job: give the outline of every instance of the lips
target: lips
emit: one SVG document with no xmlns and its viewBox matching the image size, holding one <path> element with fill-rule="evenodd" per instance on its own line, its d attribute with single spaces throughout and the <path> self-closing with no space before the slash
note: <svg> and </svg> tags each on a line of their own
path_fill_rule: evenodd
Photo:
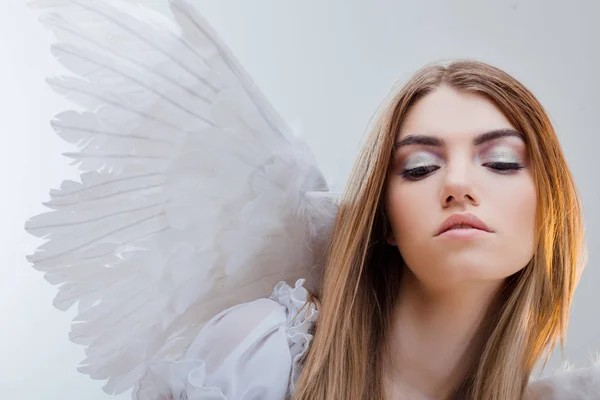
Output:
<svg viewBox="0 0 600 400">
<path fill-rule="evenodd" d="M 468 213 L 462 213 L 460 214 L 453 214 L 442 223 L 436 232 L 436 236 L 441 234 L 453 228 L 458 228 L 459 226 L 462 228 L 469 228 L 481 230 L 487 232 L 493 232 L 483 222 L 472 214 Z"/>
</svg>

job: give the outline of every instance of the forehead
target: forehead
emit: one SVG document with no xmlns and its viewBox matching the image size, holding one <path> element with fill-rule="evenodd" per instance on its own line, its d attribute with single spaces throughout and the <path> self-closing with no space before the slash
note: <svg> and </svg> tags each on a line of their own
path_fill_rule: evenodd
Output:
<svg viewBox="0 0 600 400">
<path fill-rule="evenodd" d="M 481 95 L 465 92 L 460 92 L 446 86 L 441 86 L 417 101 L 410 109 L 403 120 L 398 136 L 400 138 L 409 134 L 418 134 L 433 135 L 448 140 L 466 138 L 470 139 L 482 132 L 499 129 L 514 129 L 514 127 L 492 101 Z"/>
</svg>

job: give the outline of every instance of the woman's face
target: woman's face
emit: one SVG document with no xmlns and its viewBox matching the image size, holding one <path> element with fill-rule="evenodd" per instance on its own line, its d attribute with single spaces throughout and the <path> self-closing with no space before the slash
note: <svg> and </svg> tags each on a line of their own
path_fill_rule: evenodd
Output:
<svg viewBox="0 0 600 400">
<path fill-rule="evenodd" d="M 407 265 L 420 282 L 432 289 L 447 289 L 457 284 L 478 281 L 498 281 L 524 268 L 533 256 L 536 206 L 536 190 L 524 140 L 494 103 L 480 95 L 457 91 L 445 86 L 441 86 L 415 103 L 406 115 L 397 138 L 390 172 L 386 182 L 385 206 L 392 232 L 387 238 L 389 243 L 397 246 Z M 487 230 L 471 229 L 454 229 L 438 235 L 439 228 L 447 218 L 455 214 L 472 214 L 487 226 Z M 463 225 L 454 228 L 467 228 Z"/>
</svg>

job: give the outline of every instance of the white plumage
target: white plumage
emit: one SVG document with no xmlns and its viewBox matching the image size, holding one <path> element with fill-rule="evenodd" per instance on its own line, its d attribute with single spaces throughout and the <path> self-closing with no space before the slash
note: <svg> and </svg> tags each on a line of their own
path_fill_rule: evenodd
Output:
<svg viewBox="0 0 600 400">
<path fill-rule="evenodd" d="M 70 338 L 85 347 L 87 356 L 79 370 L 96 379 L 107 380 L 105 391 L 118 394 L 130 388 L 152 360 L 177 359 L 195 337 L 203 323 L 229 306 L 270 295 L 277 281 L 308 277 L 317 263 L 335 212 L 335 200 L 308 147 L 288 128 L 204 20 L 187 2 L 178 0 L 170 2 L 176 23 L 131 1 L 43 0 L 30 3 L 42 9 L 42 21 L 59 38 L 51 52 L 75 75 L 48 80 L 52 87 L 81 108 L 60 113 L 52 124 L 58 134 L 81 150 L 67 155 L 76 161 L 82 173 L 80 182 L 67 181 L 51 193 L 51 200 L 46 205 L 54 211 L 33 217 L 25 226 L 32 234 L 49 239 L 30 259 L 52 284 L 61 285 L 54 305 L 64 311 L 77 303 L 78 312 Z M 311 192 L 324 192 L 326 196 L 311 196 Z"/>
<path fill-rule="evenodd" d="M 600 399 L 600 353 L 596 358 L 595 362 L 590 367 L 584 368 L 576 368 L 572 365 L 566 364 L 558 371 L 544 378 L 532 379 L 529 386 L 534 400 L 596 400 Z"/>
</svg>

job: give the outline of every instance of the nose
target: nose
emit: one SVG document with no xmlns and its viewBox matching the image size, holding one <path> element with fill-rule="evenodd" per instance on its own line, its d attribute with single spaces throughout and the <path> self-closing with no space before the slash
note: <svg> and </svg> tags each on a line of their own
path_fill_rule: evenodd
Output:
<svg viewBox="0 0 600 400">
<path fill-rule="evenodd" d="M 443 186 L 441 196 L 441 204 L 444 209 L 454 204 L 463 206 L 467 204 L 474 205 L 478 205 L 478 196 L 475 189 L 474 180 L 471 173 L 473 171 L 468 162 L 457 161 L 452 163 L 447 164 L 445 173 L 443 179 Z"/>
</svg>

